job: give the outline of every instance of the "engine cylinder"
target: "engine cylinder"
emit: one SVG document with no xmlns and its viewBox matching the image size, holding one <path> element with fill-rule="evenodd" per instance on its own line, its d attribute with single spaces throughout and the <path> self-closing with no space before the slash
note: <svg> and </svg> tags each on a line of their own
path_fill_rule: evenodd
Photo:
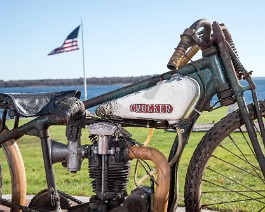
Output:
<svg viewBox="0 0 265 212">
<path fill-rule="evenodd" d="M 108 154 L 104 155 L 99 154 L 97 142 L 90 146 L 89 163 L 89 170 L 90 178 L 93 178 L 92 184 L 94 191 L 99 199 L 110 200 L 118 196 L 121 197 L 126 193 L 126 189 L 127 183 L 129 179 L 130 169 L 130 162 L 124 155 L 128 152 L 127 143 L 121 138 L 117 140 L 110 137 Z M 104 160 L 104 168 L 103 165 L 102 160 Z M 102 184 L 104 188 L 102 190 Z M 104 180 L 103 184 L 102 181 L 102 179 Z"/>
</svg>

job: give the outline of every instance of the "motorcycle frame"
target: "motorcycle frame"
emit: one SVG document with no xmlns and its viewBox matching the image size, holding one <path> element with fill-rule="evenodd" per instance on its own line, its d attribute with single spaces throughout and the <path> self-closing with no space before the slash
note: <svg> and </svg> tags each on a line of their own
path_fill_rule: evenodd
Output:
<svg viewBox="0 0 265 212">
<path fill-rule="evenodd" d="M 176 138 L 172 146 L 168 159 L 170 162 L 174 157 L 175 160 L 171 167 L 171 182 L 169 200 L 169 207 L 176 199 L 177 190 L 174 189 L 177 179 L 178 164 L 182 153 L 188 140 L 194 124 L 200 115 L 202 111 L 206 110 L 211 111 L 210 101 L 215 94 L 220 93 L 220 89 L 226 87 L 225 91 L 229 90 L 234 98 L 234 102 L 237 102 L 242 118 L 245 124 L 251 141 L 263 174 L 265 177 L 265 159 L 254 128 L 244 97 L 244 91 L 249 90 L 254 90 L 255 86 L 253 84 L 243 87 L 241 86 L 232 63 L 230 52 L 224 40 L 221 39 L 217 44 L 203 51 L 203 58 L 182 66 L 178 69 L 161 74 L 142 81 L 90 99 L 83 102 L 86 109 L 88 109 L 101 104 L 133 93 L 154 86 L 162 80 L 169 80 L 174 74 L 178 74 L 193 78 L 199 85 L 201 91 L 197 103 L 188 117 L 170 126 L 165 122 L 157 122 L 153 120 L 136 120 L 114 119 L 112 121 L 123 124 L 125 126 L 136 126 L 160 128 L 176 128 L 181 131 Z M 16 139 L 26 134 L 38 136 L 41 139 L 48 189 L 53 196 L 54 194 L 54 200 L 58 199 L 52 166 L 49 154 L 50 147 L 48 140 L 49 136 L 48 131 L 49 126 L 59 124 L 49 115 L 43 115 L 20 127 L 17 127 L 18 120 L 15 120 L 15 127 L 12 131 L 8 131 L 0 135 L 0 145 L 12 139 Z M 92 118 L 85 120 L 85 124 L 90 124 Z M 58 200 L 54 204 L 59 206 Z M 180 140 L 182 143 L 180 146 Z"/>
<path fill-rule="evenodd" d="M 244 92 L 248 90 L 255 90 L 255 84 L 250 84 L 247 86 L 241 86 L 232 63 L 231 57 L 224 41 L 220 41 L 216 47 L 212 47 L 204 51 L 204 56 L 203 58 L 180 67 L 179 69 L 167 72 L 150 78 L 145 80 L 108 93 L 85 101 L 84 102 L 86 109 L 99 105 L 108 101 L 114 100 L 138 91 L 154 86 L 162 80 L 169 80 L 174 74 L 178 73 L 192 78 L 198 82 L 201 91 L 198 102 L 189 117 L 180 121 L 174 125 L 178 130 L 182 128 L 182 135 L 178 134 L 172 146 L 168 159 L 170 162 L 175 156 L 175 162 L 171 167 L 171 182 L 169 198 L 169 206 L 174 202 L 173 198 L 178 191 L 175 187 L 178 181 L 177 176 L 179 160 L 191 134 L 193 126 L 203 110 L 208 110 L 209 111 L 213 109 L 210 105 L 210 101 L 213 96 L 217 94 L 220 88 L 228 86 L 234 99 L 233 103 L 237 102 L 239 110 L 246 127 L 260 166 L 264 176 L 265 176 L 265 159 L 252 121 L 248 111 L 244 96 Z M 138 126 L 160 128 L 168 128 L 169 126 L 165 123 L 158 123 L 146 120 L 116 120 L 126 126 Z M 181 140 L 182 144 L 180 145 L 179 136 L 182 136 Z M 260 126 L 260 129 L 264 129 L 264 126 Z"/>
</svg>

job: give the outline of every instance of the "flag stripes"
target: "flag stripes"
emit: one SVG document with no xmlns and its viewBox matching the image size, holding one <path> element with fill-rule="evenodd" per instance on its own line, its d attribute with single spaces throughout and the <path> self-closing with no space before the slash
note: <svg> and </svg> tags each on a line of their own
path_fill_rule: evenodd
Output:
<svg viewBox="0 0 265 212">
<path fill-rule="evenodd" d="M 77 39 L 80 26 L 79 26 L 69 34 L 62 45 L 60 47 L 56 48 L 49 53 L 48 55 L 52 55 L 61 53 L 66 52 L 74 51 L 75 50 L 79 50 Z"/>
<path fill-rule="evenodd" d="M 65 52 L 76 50 L 80 49 L 79 48 L 77 42 L 77 38 L 69 40 L 67 40 L 65 41 L 62 47 L 63 49 L 64 47 Z"/>
</svg>

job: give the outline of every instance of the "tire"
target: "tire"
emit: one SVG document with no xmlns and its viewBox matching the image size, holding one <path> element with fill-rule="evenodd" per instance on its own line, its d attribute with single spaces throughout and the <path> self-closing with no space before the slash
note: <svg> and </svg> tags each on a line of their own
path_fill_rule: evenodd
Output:
<svg viewBox="0 0 265 212">
<path fill-rule="evenodd" d="M 192 157 L 187 171 L 185 187 L 185 202 L 186 210 L 190 212 L 195 211 L 200 211 L 203 209 L 209 209 L 219 211 L 265 211 L 265 181 L 257 161 L 255 157 L 252 145 L 247 134 L 244 129 L 243 122 L 237 110 L 224 118 L 217 123 L 208 131 L 199 144 Z M 256 119 L 256 115 L 252 104 L 248 106 L 252 119 Z M 265 117 L 265 103 L 263 100 L 260 104 L 262 116 Z M 262 142 L 258 131 L 258 139 Z M 261 143 L 262 148 L 264 149 L 263 143 Z"/>
<path fill-rule="evenodd" d="M 7 163 L 9 168 L 11 184 L 11 201 L 24 206 L 26 205 L 26 177 L 23 159 L 21 155 L 20 150 L 15 140 L 10 140 L 8 141 L 2 145 L 2 148 L 5 154 L 5 158 L 3 159 L 7 160 Z M 0 179 L 4 182 L 4 180 L 1 171 Z M 2 190 L 2 186 L 6 186 L 1 181 L 1 192 Z M 11 211 L 21 211 L 16 209 L 15 209 L 11 209 Z M 8 170 L 3 170 L 3 171 L 7 171 Z M 2 167 L 1 170 L 2 171 Z"/>
</svg>

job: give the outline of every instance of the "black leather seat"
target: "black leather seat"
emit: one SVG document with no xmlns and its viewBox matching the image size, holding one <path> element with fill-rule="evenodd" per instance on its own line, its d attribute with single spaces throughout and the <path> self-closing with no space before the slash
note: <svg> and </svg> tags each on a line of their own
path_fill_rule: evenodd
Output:
<svg viewBox="0 0 265 212">
<path fill-rule="evenodd" d="M 81 94 L 81 92 L 77 90 L 71 90 L 69 91 L 65 91 L 49 93 L 0 93 L 0 103 L 9 110 L 13 110 L 14 111 L 19 115 L 25 117 L 39 116 L 48 114 L 53 113 L 56 108 L 57 110 L 56 103 L 62 100 L 67 98 L 74 97 L 79 99 Z"/>
</svg>

